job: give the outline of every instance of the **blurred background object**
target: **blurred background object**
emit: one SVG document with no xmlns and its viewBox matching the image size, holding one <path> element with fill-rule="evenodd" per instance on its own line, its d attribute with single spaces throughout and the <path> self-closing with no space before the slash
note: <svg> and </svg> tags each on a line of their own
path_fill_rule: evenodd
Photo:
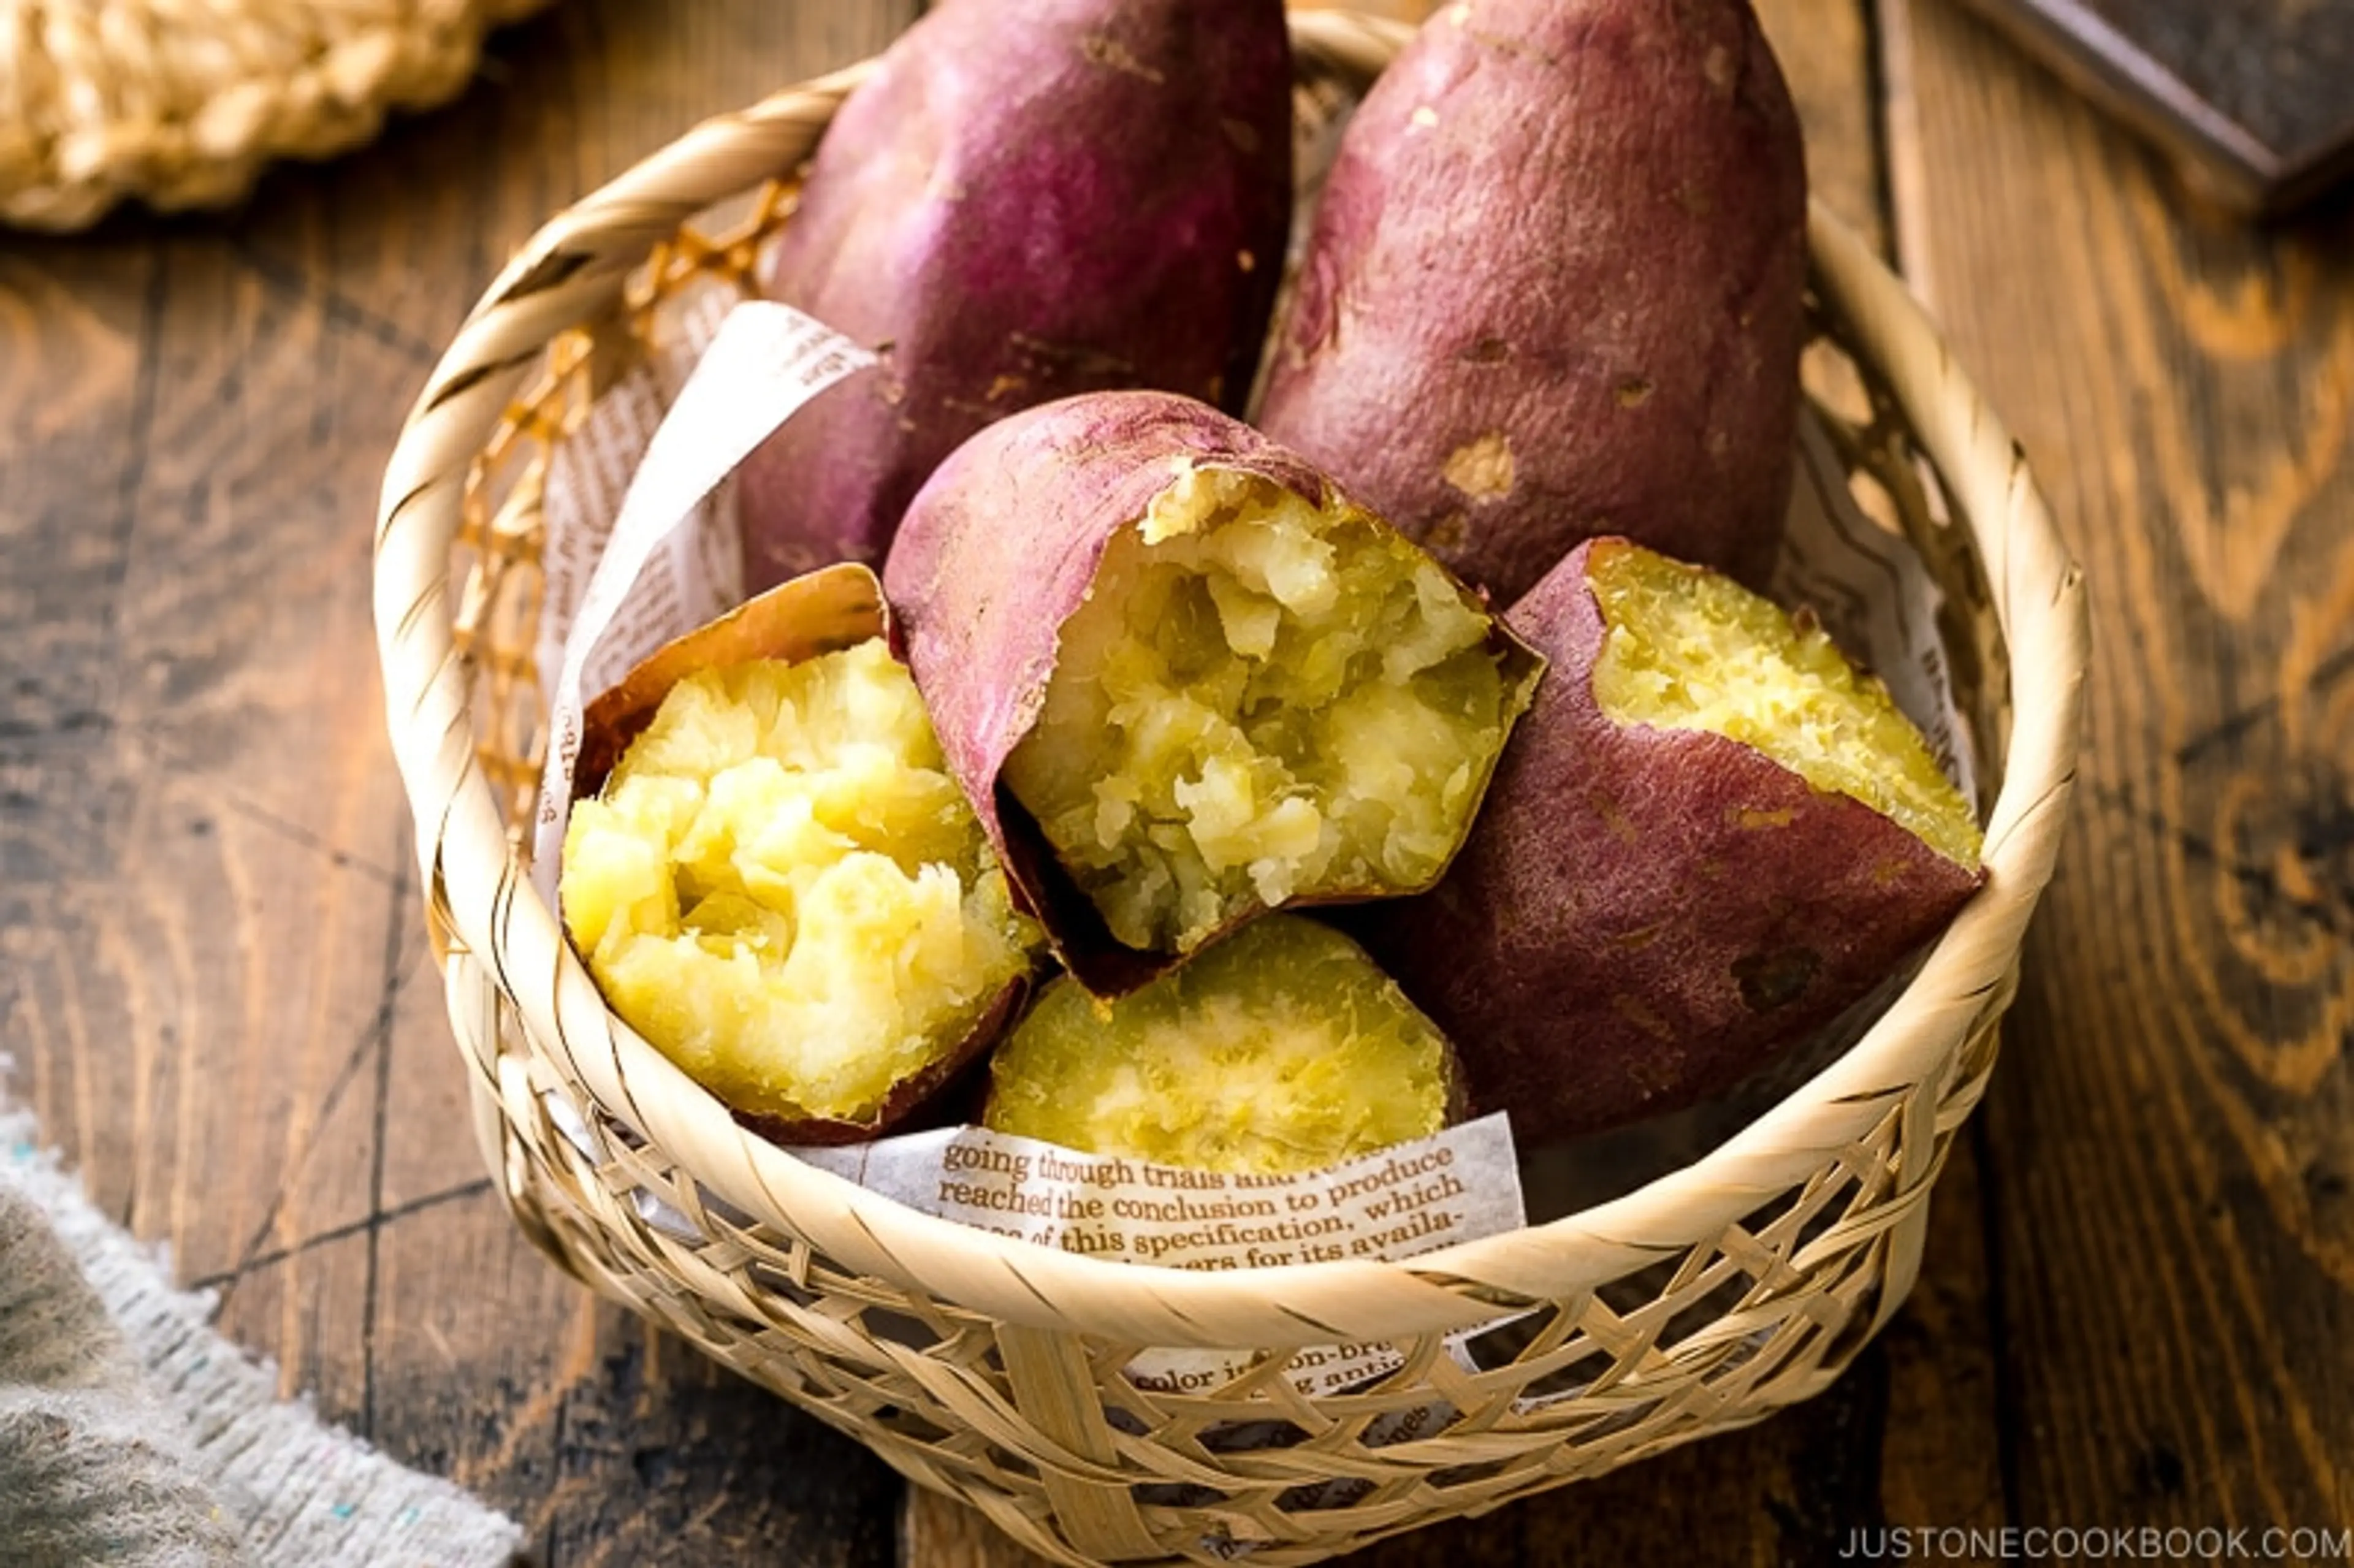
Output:
<svg viewBox="0 0 2354 1568">
<path fill-rule="evenodd" d="M 2354 0 L 1965 0 L 2110 113 L 2160 147 L 2193 190 L 2234 212 L 2268 216 L 2286 212 L 2354 175 Z"/>
<path fill-rule="evenodd" d="M 449 100 L 473 77 L 485 31 L 538 10 L 548 0 L 449 0 L 425 5 L 343 0 L 230 0 L 194 6 L 155 0 L 0 0 L 0 223 L 58 232 L 85 228 L 126 197 L 142 199 L 160 210 L 223 206 L 242 199 L 265 164 L 282 157 L 330 157 L 374 138 L 388 111 L 427 108 Z"/>
</svg>

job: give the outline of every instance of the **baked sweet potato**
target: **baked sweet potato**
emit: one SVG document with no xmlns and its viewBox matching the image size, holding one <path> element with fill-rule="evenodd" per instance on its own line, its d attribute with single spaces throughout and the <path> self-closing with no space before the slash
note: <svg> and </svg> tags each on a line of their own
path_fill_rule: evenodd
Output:
<svg viewBox="0 0 2354 1568">
<path fill-rule="evenodd" d="M 1287 1174 L 1314 1171 L 1440 1131 L 1462 1109 L 1458 1070 L 1447 1041 L 1350 938 L 1305 916 L 1277 915 L 1259 920 L 1140 991 L 1104 1005 L 1066 977 L 1054 981 L 991 1057 L 984 1126 L 1091 1152 L 1231 1173 Z"/>
<path fill-rule="evenodd" d="M 848 566 L 793 583 L 660 654 L 587 715 L 582 786 L 597 792 L 576 802 L 564 845 L 558 896 L 567 927 L 613 1011 L 748 1121 L 779 1139 L 816 1143 L 874 1136 L 905 1116 L 994 1038 L 1020 999 L 1037 939 L 942 759 L 910 676 L 887 650 L 872 573 Z M 823 619 L 814 627 L 775 613 L 781 595 Z"/>
<path fill-rule="evenodd" d="M 1384 73 L 1348 127 L 1317 214 L 1292 308 L 1272 355 L 1260 426 L 1318 464 L 1500 604 L 1511 604 L 1581 539 L 1616 534 L 1762 585 L 1776 556 L 1791 476 L 1805 269 L 1805 178 L 1799 129 L 1783 79 L 1745 0 L 1463 0 L 1438 12 Z"/>
<path fill-rule="evenodd" d="M 779 431 L 740 471 L 747 582 L 755 588 L 837 559 L 880 564 L 907 504 L 938 461 L 990 420 L 1066 395 L 1109 387 L 1158 387 L 1238 408 L 1253 382 L 1287 239 L 1291 185 L 1290 57 L 1279 0 L 945 0 L 906 33 L 830 126 L 764 274 L 764 290 L 879 353 L 883 366 L 828 391 Z"/>
<path fill-rule="evenodd" d="M 1467 832 L 1501 747 L 1543 666 L 1436 562 L 1292 455 L 1207 406 L 1166 394 L 1114 392 L 1067 400 L 992 425 L 946 461 L 911 506 L 884 579 L 947 756 L 1014 880 L 1075 977 L 1093 992 L 1119 994 L 1264 908 L 1408 893 L 1434 883 Z"/>
<path fill-rule="evenodd" d="M 1481 820 L 1446 879 L 1429 895 L 1353 912 L 1350 927 L 1458 1045 L 1478 1103 L 1509 1110 L 1523 1141 L 1590 1131 L 1697 1102 L 1759 1066 L 1854 1001 L 1945 924 L 1982 879 L 1975 814 L 1879 683 L 1858 674 L 1809 617 L 1795 620 L 1727 578 L 1612 539 L 1581 546 L 1506 616 L 1552 662 L 1546 681 L 1500 765 Z"/>
</svg>

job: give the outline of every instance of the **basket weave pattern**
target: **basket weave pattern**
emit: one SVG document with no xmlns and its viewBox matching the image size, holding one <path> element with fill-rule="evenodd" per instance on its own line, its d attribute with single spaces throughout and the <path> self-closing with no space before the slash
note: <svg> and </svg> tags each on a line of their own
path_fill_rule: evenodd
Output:
<svg viewBox="0 0 2354 1568">
<path fill-rule="evenodd" d="M 388 110 L 424 108 L 452 97 L 472 74 L 485 31 L 538 10 L 545 0 L 11 0 L 0 4 L 0 220 L 21 227 L 64 231 L 86 227 L 127 196 L 165 209 L 220 205 L 240 198 L 265 163 L 282 157 L 328 157 L 371 139 Z"/>
<path fill-rule="evenodd" d="M 868 1444 L 909 1478 L 968 1499 L 1024 1544 L 1057 1561 L 1223 1562 L 1239 1540 L 1265 1564 L 1310 1563 L 1386 1534 L 1610 1468 L 1681 1441 L 1751 1422 L 1827 1384 L 1903 1300 L 1918 1267 L 1931 1184 L 1991 1071 L 2026 921 L 2051 870 L 2071 788 L 2085 635 L 2082 592 L 2016 449 L 1945 356 L 1918 309 L 1852 236 L 1818 213 L 1811 387 L 1859 489 L 1911 535 L 1948 597 L 1947 651 L 1988 775 L 1989 883 L 1862 1042 L 1721 1150 L 1620 1200 L 1553 1223 L 1408 1259 L 1204 1275 L 1066 1256 L 917 1214 L 803 1165 L 754 1138 L 609 1012 L 525 877 L 516 848 L 529 819 L 545 720 L 532 657 L 549 453 L 657 327 L 659 303 L 695 279 L 744 287 L 760 238 L 790 218 L 791 189 L 768 177 L 801 163 L 861 67 L 709 123 L 552 222 L 484 297 L 421 397 L 387 474 L 377 547 L 377 617 L 397 748 L 417 819 L 430 916 L 484 1155 L 523 1227 L 564 1268 Z M 1293 18 L 1303 81 L 1361 90 L 1405 37 L 1396 26 L 1335 12 Z M 1261 1347 L 1252 1371 L 1227 1385 L 1183 1393 L 1139 1387 L 1122 1370 L 1140 1348 L 1188 1345 Z M 1310 1398 L 1281 1375 L 1296 1347 L 1389 1343 L 1404 1364 L 1367 1387 Z M 549 1120 L 551 1092 L 578 1109 L 593 1154 Z M 1459 1357 L 1449 1336 L 1506 1317 Z"/>
</svg>

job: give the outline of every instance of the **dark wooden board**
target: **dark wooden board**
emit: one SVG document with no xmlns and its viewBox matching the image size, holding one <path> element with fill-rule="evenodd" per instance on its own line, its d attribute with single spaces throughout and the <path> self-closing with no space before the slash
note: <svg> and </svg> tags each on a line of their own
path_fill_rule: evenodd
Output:
<svg viewBox="0 0 2354 1568">
<path fill-rule="evenodd" d="M 396 123 L 377 144 L 329 165 L 274 170 L 242 211 L 161 221 L 132 212 L 72 240 L 0 236 L 0 1048 L 12 1097 L 31 1106 L 108 1213 L 171 1248 L 181 1277 L 218 1291 L 225 1331 L 281 1366 L 283 1384 L 403 1460 L 457 1477 L 525 1523 L 541 1564 L 783 1563 L 875 1568 L 892 1562 L 902 1483 L 860 1447 L 581 1291 L 527 1245 L 484 1181 L 420 914 L 408 810 L 387 750 L 369 618 L 371 523 L 385 456 L 431 363 L 495 268 L 552 213 L 705 117 L 879 49 L 914 13 L 912 0 L 775 5 L 765 0 L 570 0 L 493 40 L 483 81 L 449 111 Z"/>
<path fill-rule="evenodd" d="M 2058 878 L 2031 934 L 2022 988 L 1979 1125 L 2006 1447 L 2004 1486 L 2013 1522 L 2264 1528 L 2354 1524 L 2354 208 L 2335 207 L 2275 234 L 2185 209 L 2125 133 L 2052 83 L 1952 0 L 1890 0 L 1893 178 L 1903 260 L 1966 366 L 2025 448 L 2086 576 L 2095 649 L 2076 816 Z M 2343 1560 L 2307 1537 L 2307 1561 Z"/>
<path fill-rule="evenodd" d="M 2354 172 L 2354 0 L 1967 0 L 1999 27 L 2175 158 L 2190 182 L 2227 207 L 2252 213 L 2283 212 L 2317 196 Z"/>
<path fill-rule="evenodd" d="M 385 743 L 367 616 L 368 533 L 383 457 L 426 368 L 483 281 L 546 215 L 705 115 L 875 49 L 916 12 L 915 0 L 568 0 L 494 44 L 490 75 L 464 101 L 330 166 L 279 171 L 239 214 L 157 221 L 127 214 L 80 240 L 0 238 L 0 1056 L 101 1203 L 223 1295 L 226 1330 L 398 1457 L 458 1478 L 526 1522 L 537 1562 L 1001 1568 L 1017 1558 L 970 1512 L 907 1490 L 864 1451 L 578 1290 L 522 1242 L 482 1177 L 418 906 L 407 817 Z M 1988 1104 L 1939 1183 L 1925 1271 L 1911 1302 L 1850 1375 L 1812 1405 L 1611 1477 L 1375 1548 L 1370 1564 L 1834 1563 L 1860 1529 L 2354 1524 L 2354 211 L 2272 235 L 2183 210 L 2136 146 L 1948 0 L 1759 0 L 1807 119 L 1816 189 L 1902 261 L 2031 453 L 2089 575 L 2101 651 L 2081 809 Z"/>
</svg>

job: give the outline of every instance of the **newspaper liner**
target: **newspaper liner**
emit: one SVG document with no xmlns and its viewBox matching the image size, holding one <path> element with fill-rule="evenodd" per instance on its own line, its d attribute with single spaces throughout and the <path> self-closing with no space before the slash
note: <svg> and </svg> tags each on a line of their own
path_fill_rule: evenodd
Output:
<svg viewBox="0 0 2354 1568">
<path fill-rule="evenodd" d="M 534 838 L 534 883 L 553 905 L 587 699 L 617 684 L 639 662 L 675 637 L 722 614 L 742 599 L 735 516 L 722 486 L 741 461 L 789 416 L 846 376 L 879 363 L 873 355 L 799 311 L 767 301 L 745 301 L 730 311 L 704 344 L 706 312 L 688 312 L 673 350 L 635 369 L 598 400 L 578 437 L 560 445 L 549 476 L 543 559 L 547 565 L 538 657 L 551 716 Z M 663 397 L 663 372 L 701 348 L 673 401 Z M 596 563 L 582 583 L 581 564 Z"/>
<path fill-rule="evenodd" d="M 1044 1141 L 968 1126 L 839 1148 L 795 1150 L 801 1158 L 920 1211 L 1040 1245 L 1122 1261 L 1211 1271 L 1353 1259 L 1393 1260 L 1522 1227 L 1525 1214 L 1508 1118 L 1501 1112 L 1307 1175 L 1258 1177 L 1204 1171 L 1076 1151 Z M 1257 1351 L 1147 1350 L 1126 1365 L 1129 1380 L 1147 1392 L 1209 1394 L 1254 1371 Z M 1335 1393 L 1404 1365 L 1405 1356 L 1386 1344 L 1303 1347 L 1281 1369 L 1288 1382 L 1311 1397 Z"/>
<path fill-rule="evenodd" d="M 583 694 L 603 695 L 662 644 L 726 613 L 740 599 L 732 471 L 766 436 L 821 392 L 875 363 L 874 356 L 797 311 L 710 291 L 687 301 L 653 352 L 604 393 L 555 455 L 547 491 L 546 587 L 537 657 L 552 715 L 535 841 L 534 879 L 551 901 L 581 741 Z M 1305 1177 L 1238 1178 L 1095 1155 L 969 1126 L 896 1137 L 848 1148 L 798 1148 L 798 1157 L 926 1213 L 1068 1251 L 1164 1266 L 1220 1269 L 1365 1257 L 1391 1260 L 1520 1227 L 1527 1219 L 1518 1157 L 1501 1114 Z M 1976 799 L 1977 766 L 1936 628 L 1942 597 L 1910 546 L 1861 512 L 1829 439 L 1810 409 L 1802 420 L 1787 539 L 1774 578 L 1778 599 L 1809 605 L 1839 642 L 1878 673 L 1966 796 Z M 1145 1391 L 1207 1393 L 1267 1371 L 1253 1351 L 1148 1350 L 1128 1365 L 1129 1377 Z M 1310 1396 L 1358 1387 L 1405 1364 L 1387 1344 L 1302 1348 L 1279 1371 Z M 1452 1417 L 1443 1402 L 1382 1418 L 1365 1435 L 1370 1443 L 1405 1442 Z M 553 1090 L 545 1098 L 552 1120 L 587 1157 L 599 1158 L 596 1135 L 573 1105 Z M 634 1198 L 642 1218 L 684 1238 L 698 1234 L 684 1214 L 642 1190 Z M 1338 1507 L 1350 1482 L 1300 1489 L 1299 1507 Z M 1246 1535 L 1204 1542 L 1220 1555 L 1246 1555 L 1258 1543 Z M 1236 1446 L 1282 1440 L 1273 1426 L 1225 1434 Z M 1575 1396 L 1574 1387 L 1516 1400 L 1523 1412 Z M 1450 1338 L 1449 1351 L 1469 1366 L 1468 1341 L 1500 1322 Z"/>
</svg>

